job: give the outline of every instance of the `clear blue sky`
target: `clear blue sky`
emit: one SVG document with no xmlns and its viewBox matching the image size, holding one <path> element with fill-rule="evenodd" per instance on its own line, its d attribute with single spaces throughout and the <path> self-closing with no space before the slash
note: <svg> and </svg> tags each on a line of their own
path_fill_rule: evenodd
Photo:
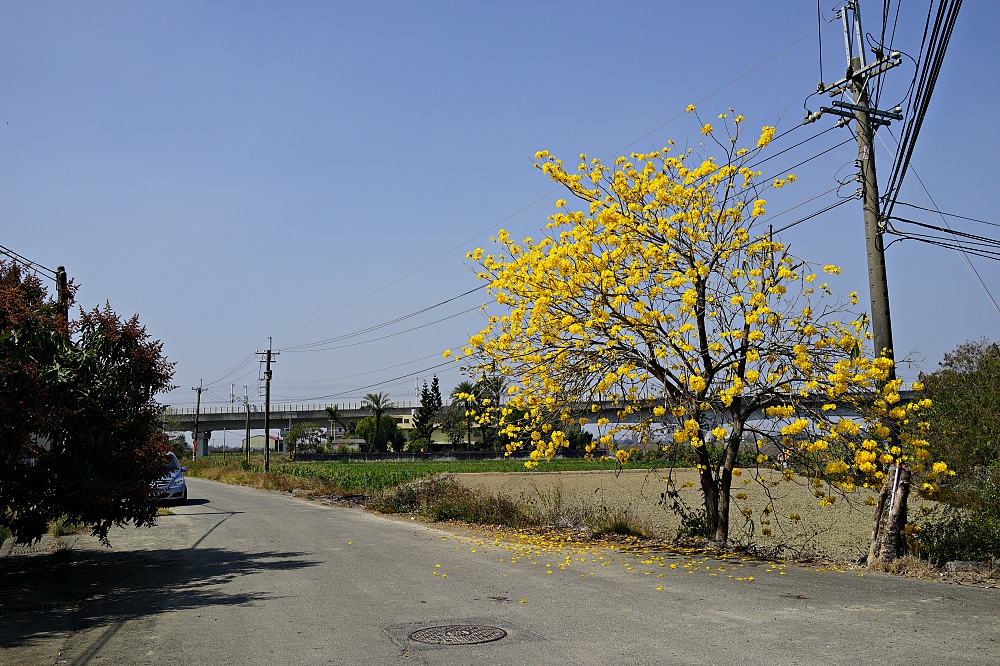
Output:
<svg viewBox="0 0 1000 666">
<path fill-rule="evenodd" d="M 501 222 L 515 235 L 537 235 L 557 195 L 508 218 L 553 190 L 528 157 L 542 148 L 571 159 L 582 152 L 607 158 L 633 142 L 641 150 L 699 138 L 694 117 L 669 119 L 816 28 L 815 7 L 806 2 L 226 3 L 0 3 L 0 242 L 47 266 L 64 265 L 81 286 L 79 304 L 88 308 L 108 301 L 121 314 L 137 314 L 176 365 L 177 390 L 167 401 L 180 407 L 194 404 L 193 384 L 219 380 L 273 335 L 276 349 L 349 333 L 414 311 L 477 286 L 463 252 L 485 243 Z M 912 163 L 943 210 L 1000 222 L 994 203 L 998 132 L 993 116 L 998 105 L 1000 4 L 966 2 Z M 996 335 L 1000 318 L 956 254 L 904 242 L 889 249 L 888 265 L 897 352 L 925 360 L 903 375 L 934 367 L 944 353 L 965 340 Z M 430 367 L 480 326 L 479 314 L 468 313 L 400 335 L 356 346 L 306 354 L 283 353 L 275 366 L 275 401 L 344 402 L 381 388 L 400 400 L 413 397 L 413 377 L 371 388 L 362 387 Z M 733 105 L 755 125 L 795 126 L 802 117 L 802 101 L 818 81 L 817 39 L 814 33 L 700 105 L 709 118 Z M 786 232 L 795 252 L 806 259 L 845 266 L 836 288 L 868 295 L 860 204 L 853 202 Z M 825 191 L 851 170 L 856 151 L 849 143 L 796 170 L 800 181 L 773 198 L 773 213 Z M 363 342 L 459 313 L 478 304 L 474 294 L 400 324 L 344 342 Z M 903 2 L 897 46 L 916 52 L 925 4 Z M 827 81 L 844 72 L 843 40 L 837 22 L 823 29 Z M 838 129 L 769 163 L 782 170 L 849 137 Z M 228 403 L 229 381 L 256 389 L 256 363 L 212 385 L 204 404 Z M 904 66 L 891 73 L 885 98 L 901 97 L 912 71 Z M 981 276 L 1000 300 L 1000 267 L 977 259 Z M 867 31 L 877 30 L 881 3 L 863 0 Z M 837 199 L 829 195 L 775 221 L 787 221 Z M 452 366 L 439 372 L 446 391 L 462 378 Z M 788 137 L 805 138 L 833 123 L 826 118 Z M 996 235 L 971 223 L 960 228 Z M 390 288 L 353 302 L 406 275 Z M 907 186 L 902 199 L 920 203 Z"/>
</svg>

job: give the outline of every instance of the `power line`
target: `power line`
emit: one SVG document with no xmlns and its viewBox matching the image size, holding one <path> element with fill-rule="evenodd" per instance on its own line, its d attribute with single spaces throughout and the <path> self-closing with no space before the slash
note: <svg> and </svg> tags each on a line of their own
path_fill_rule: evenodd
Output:
<svg viewBox="0 0 1000 666">
<path fill-rule="evenodd" d="M 890 217 L 915 148 L 917 137 L 924 121 L 950 39 L 962 2 L 958 0 L 940 0 L 934 22 L 929 32 L 927 27 L 934 5 L 933 0 L 929 3 L 927 22 L 922 40 L 916 76 L 917 82 L 911 103 L 912 108 L 908 108 L 883 200 L 881 216 L 884 220 Z"/>
<path fill-rule="evenodd" d="M 455 361 L 446 361 L 446 362 L 425 368 L 418 371 L 379 382 L 360 387 L 347 391 L 301 399 L 304 402 L 352 394 L 365 390 L 383 385 L 404 379 L 408 379 L 426 372 L 449 365 Z"/>
<path fill-rule="evenodd" d="M 752 169 L 769 160 L 804 144 L 837 128 L 837 125 L 833 125 L 828 128 L 781 151 L 759 161 L 753 164 L 746 167 Z M 801 124 L 795 127 L 801 127 Z"/>
<path fill-rule="evenodd" d="M 431 310 L 454 301 L 458 299 L 484 289 L 488 286 L 484 284 L 455 296 L 389 321 L 374 325 L 364 329 L 319 341 L 286 347 L 283 348 L 284 351 L 304 351 L 309 350 L 307 348 L 351 338 L 383 328 L 400 322 Z"/>
<path fill-rule="evenodd" d="M 792 166 L 782 170 L 770 177 L 765 179 L 761 179 L 761 183 L 769 181 L 795 169 L 844 145 L 854 140 L 852 137 L 802 161 Z"/>
<path fill-rule="evenodd" d="M 50 278 L 55 280 L 56 271 L 36 262 L 35 262 L 12 250 L 4 246 L 0 245 L 0 252 L 18 261 L 27 267 L 37 271 L 40 269 L 51 274 Z"/>
<path fill-rule="evenodd" d="M 440 356 L 438 352 L 415 359 L 374 370 L 345 376 L 316 380 L 293 381 L 275 382 L 276 385 L 284 387 L 296 384 L 311 384 L 333 382 L 358 377 L 404 366 L 420 361 L 426 360 L 430 358 Z"/>
<path fill-rule="evenodd" d="M 1000 227 L 1000 223 L 991 222 L 969 217 L 945 212 L 932 208 L 923 207 L 904 202 L 898 202 L 897 200 L 896 205 L 900 205 L 935 213 L 945 216 L 974 222 L 987 225 Z"/>
<path fill-rule="evenodd" d="M 301 353 L 334 350 L 357 346 L 394 337 L 417 330 L 478 310 L 482 306 L 478 305 L 474 307 L 425 324 L 387 335 L 363 341 L 330 347 L 302 349 L 282 349 L 287 353 Z"/>
<path fill-rule="evenodd" d="M 1000 314 L 1000 307 L 973 262 L 967 255 L 956 238 L 959 249 L 953 248 L 959 255 L 963 263 L 999 314 Z M 943 213 L 938 209 L 937 205 L 918 172 L 913 168 L 911 170 L 930 200 L 935 209 L 925 208 L 921 209 L 933 212 L 937 212 L 945 226 L 949 226 L 944 216 L 949 214 Z M 926 203 L 908 175 L 905 178 L 921 202 Z M 989 225 L 995 224 L 962 216 L 952 216 Z M 887 152 L 891 152 L 883 139 L 879 137 L 880 143 Z M 922 208 L 909 203 L 897 202 L 903 205 L 915 208 Z M 895 136 L 888 130 L 890 135 L 895 141 Z"/>
<path fill-rule="evenodd" d="M 490 232 L 500 225 L 532 207 L 561 190 L 561 186 L 550 191 L 502 219 L 483 229 L 465 240 L 398 278 L 336 309 L 310 321 L 277 334 L 281 336 L 317 322 L 375 295 L 420 271 L 443 258 L 466 246 L 473 241 Z M 768 57 L 695 103 L 700 104 L 708 100 L 788 50 L 813 34 L 815 28 Z M 611 158 L 616 156 L 684 115 L 683 110 L 612 154 Z M 775 138 L 779 138 L 802 126 L 798 125 Z"/>
<path fill-rule="evenodd" d="M 779 233 L 817 216 L 821 214 L 829 211 L 855 199 L 857 197 L 844 198 L 838 202 L 824 208 L 776 230 L 772 233 Z"/>
</svg>

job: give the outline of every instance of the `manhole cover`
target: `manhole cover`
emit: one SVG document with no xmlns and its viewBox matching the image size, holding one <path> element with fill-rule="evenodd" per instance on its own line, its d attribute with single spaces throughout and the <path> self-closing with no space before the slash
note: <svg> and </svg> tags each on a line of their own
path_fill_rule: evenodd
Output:
<svg viewBox="0 0 1000 666">
<path fill-rule="evenodd" d="M 460 645 L 486 643 L 498 640 L 507 636 L 507 632 L 497 627 L 478 625 L 448 625 L 417 630 L 409 634 L 409 638 L 414 641 L 431 644 L 452 645 Z"/>
</svg>

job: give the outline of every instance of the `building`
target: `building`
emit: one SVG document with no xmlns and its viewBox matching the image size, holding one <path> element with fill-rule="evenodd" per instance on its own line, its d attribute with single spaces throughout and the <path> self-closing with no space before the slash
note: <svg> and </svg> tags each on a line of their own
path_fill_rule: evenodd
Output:
<svg viewBox="0 0 1000 666">
<path fill-rule="evenodd" d="M 255 435 L 250 438 L 251 446 L 251 452 L 257 452 L 262 453 L 264 450 L 264 444 L 265 440 L 263 435 Z M 272 435 L 268 437 L 271 441 L 270 446 L 271 451 L 276 452 L 281 452 L 284 450 L 283 445 L 283 440 L 276 436 Z M 246 439 L 243 439 L 241 445 L 245 450 L 246 444 Z"/>
</svg>

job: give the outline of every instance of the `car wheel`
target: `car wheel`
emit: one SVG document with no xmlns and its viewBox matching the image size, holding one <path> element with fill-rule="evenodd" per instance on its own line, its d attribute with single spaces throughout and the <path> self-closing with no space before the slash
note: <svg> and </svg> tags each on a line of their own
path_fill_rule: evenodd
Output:
<svg viewBox="0 0 1000 666">
<path fill-rule="evenodd" d="M 188 492 L 186 487 L 186 485 L 182 496 L 177 502 L 178 505 L 186 505 L 188 500 Z"/>
</svg>

